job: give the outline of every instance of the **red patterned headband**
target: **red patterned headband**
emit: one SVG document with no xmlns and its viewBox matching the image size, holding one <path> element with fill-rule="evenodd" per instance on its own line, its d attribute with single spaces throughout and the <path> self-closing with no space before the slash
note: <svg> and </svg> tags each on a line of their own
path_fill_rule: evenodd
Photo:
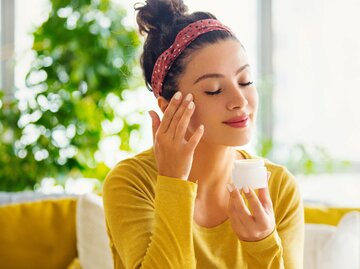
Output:
<svg viewBox="0 0 360 269">
<path fill-rule="evenodd" d="M 162 89 L 164 80 L 173 63 L 176 59 L 189 44 L 199 36 L 205 33 L 216 30 L 220 30 L 228 32 L 232 34 L 231 30 L 217 20 L 213 19 L 203 19 L 190 24 L 183 29 L 178 33 L 174 42 L 170 47 L 159 56 L 156 62 L 152 73 L 151 84 L 154 95 L 157 97 L 161 94 Z"/>
</svg>

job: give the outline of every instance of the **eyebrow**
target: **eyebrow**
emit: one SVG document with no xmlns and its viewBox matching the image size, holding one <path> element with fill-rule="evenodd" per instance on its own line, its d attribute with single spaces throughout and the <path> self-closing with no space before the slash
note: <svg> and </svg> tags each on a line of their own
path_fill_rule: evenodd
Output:
<svg viewBox="0 0 360 269">
<path fill-rule="evenodd" d="M 220 78 L 224 77 L 224 75 L 216 73 L 208 73 L 210 74 L 205 74 L 196 79 L 194 83 L 193 84 L 193 85 L 204 79 L 211 78 Z M 236 75 L 243 71 L 246 68 L 251 66 L 248 64 L 246 64 L 242 66 L 235 72 L 235 76 Z"/>
</svg>

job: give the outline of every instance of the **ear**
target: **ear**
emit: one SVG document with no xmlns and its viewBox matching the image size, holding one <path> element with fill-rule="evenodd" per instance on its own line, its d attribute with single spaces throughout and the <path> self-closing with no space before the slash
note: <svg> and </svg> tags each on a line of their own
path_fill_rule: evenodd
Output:
<svg viewBox="0 0 360 269">
<path fill-rule="evenodd" d="M 160 96 L 157 99 L 158 105 L 162 112 L 164 113 L 169 103 L 164 97 Z"/>
</svg>

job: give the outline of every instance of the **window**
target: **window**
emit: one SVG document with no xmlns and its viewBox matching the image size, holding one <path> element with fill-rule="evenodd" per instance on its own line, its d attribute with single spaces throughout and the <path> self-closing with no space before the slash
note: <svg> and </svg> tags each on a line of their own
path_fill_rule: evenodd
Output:
<svg viewBox="0 0 360 269">
<path fill-rule="evenodd" d="M 0 65 L 0 90 L 2 86 L 2 73 L 3 57 L 3 39 L 2 34 L 3 36 L 2 22 L 3 18 L 2 11 L 2 3 L 0 0 L 0 42 L 1 46 L 0 53 L 0 60 L 1 58 Z"/>
<path fill-rule="evenodd" d="M 360 82 L 360 41 L 357 27 L 360 23 L 358 12 L 360 8 L 360 2 L 355 0 L 312 1 L 308 0 L 296 1 L 275 0 L 273 8 L 274 36 L 274 81 L 275 85 L 274 96 L 274 111 L 275 117 L 274 136 L 276 140 L 288 145 L 298 143 L 317 145 L 324 147 L 333 158 L 352 161 L 355 165 L 360 163 L 360 108 L 359 104 L 360 94 L 359 86 Z"/>
<path fill-rule="evenodd" d="M 263 98 L 266 108 L 261 104 L 258 122 L 270 123 L 270 128 L 261 128 L 263 132 L 275 141 L 275 153 L 269 158 L 286 166 L 289 153 L 295 144 L 311 145 L 324 147 L 332 157 L 341 160 L 348 160 L 354 163 L 353 172 L 360 172 L 360 108 L 358 104 L 360 97 L 360 39 L 358 38 L 356 26 L 360 24 L 360 18 L 357 13 L 360 8 L 360 2 L 356 0 L 309 1 L 259 0 L 229 0 L 221 2 L 214 0 L 205 1 L 184 0 L 190 11 L 205 10 L 211 12 L 234 31 L 246 49 L 254 75 L 262 72 L 268 67 L 271 75 L 271 99 Z M 31 33 L 37 25 L 46 19 L 49 7 L 49 0 L 2 0 L 0 8 L 1 20 L 1 70 L 4 78 L 6 46 L 4 31 L 11 31 L 14 35 L 15 63 L 12 67 L 16 86 L 20 98 L 26 98 L 25 79 L 33 54 L 30 50 L 32 43 Z M 138 106 L 145 110 L 153 109 L 161 115 L 155 97 L 144 87 L 141 91 L 133 92 L 127 98 L 130 104 Z M 142 120 L 141 137 L 135 141 L 137 152 L 152 146 L 151 117 L 144 116 Z M 128 17 L 122 22 L 130 27 L 137 27 L 133 6 L 137 1 L 112 0 L 128 9 Z M 16 14 L 5 22 L 4 9 L 9 14 L 7 7 L 11 2 Z M 107 157 L 112 160 L 112 165 L 121 159 L 128 156 L 107 153 Z M 259 141 L 254 140 L 247 148 L 254 153 L 254 148 Z M 264 95 L 262 85 L 258 85 L 260 95 Z M 262 77 L 258 75 L 255 81 L 261 83 Z M 272 32 L 270 27 L 268 21 L 272 21 Z M 114 148 L 109 142 L 107 148 Z M 272 41 L 272 46 L 267 45 Z"/>
<path fill-rule="evenodd" d="M 11 95 L 10 93 L 13 83 L 13 64 L 12 60 L 14 41 L 14 5 L 13 1 L 7 0 L 2 0 L 0 3 L 0 42 L 1 46 L 0 55 L 1 62 L 0 69 L 0 87 L 4 92 L 6 98 Z"/>
<path fill-rule="evenodd" d="M 274 117 L 272 131 L 273 139 L 287 146 L 297 143 L 320 145 L 326 148 L 330 154 L 338 158 L 360 163 L 360 144 L 357 140 L 360 135 L 360 110 L 358 106 L 360 78 L 358 74 L 360 67 L 360 41 L 355 33 L 360 20 L 356 12 L 360 7 L 360 3 L 356 0 L 310 1 L 295 1 L 274 0 L 272 9 L 273 31 L 273 68 L 274 78 L 273 105 Z M 257 74 L 258 52 L 258 5 L 261 1 L 246 0 L 242 1 L 230 0 L 223 3 L 213 0 L 208 0 L 205 8 L 214 14 L 234 31 L 246 48 L 254 74 Z M 19 89 L 23 89 L 26 74 L 33 55 L 29 50 L 32 44 L 31 31 L 46 18 L 49 6 L 47 0 L 28 1 L 24 0 L 15 0 L 15 86 Z M 128 18 L 124 23 L 136 28 L 133 6 L 136 1 L 128 1 L 112 0 L 126 7 L 128 11 Z M 204 3 L 196 0 L 186 0 L 190 12 L 204 9 Z M 157 109 L 156 99 L 149 94 L 148 109 Z M 139 151 L 151 145 L 152 138 L 150 134 L 138 149 Z M 150 118 L 144 124 L 144 132 L 151 134 Z M 3 68 L 4 46 L 2 45 L 2 66 Z M 1 1 L 3 5 L 10 1 Z"/>
<path fill-rule="evenodd" d="M 32 1 L 20 0 L 16 0 L 15 3 L 15 64 L 15 84 L 16 88 L 21 89 L 25 89 L 25 77 L 29 70 L 30 64 L 34 57 L 34 52 L 31 51 L 33 40 L 32 33 L 42 22 L 46 20 L 49 11 L 50 5 L 48 0 L 40 0 Z"/>
</svg>

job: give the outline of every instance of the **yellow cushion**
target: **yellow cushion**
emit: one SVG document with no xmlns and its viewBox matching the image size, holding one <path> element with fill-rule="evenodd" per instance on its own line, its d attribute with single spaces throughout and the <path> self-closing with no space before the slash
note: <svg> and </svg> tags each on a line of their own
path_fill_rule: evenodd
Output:
<svg viewBox="0 0 360 269">
<path fill-rule="evenodd" d="M 360 208 L 345 208 L 323 207 L 316 207 L 306 206 L 305 204 L 305 223 L 320 224 L 325 224 L 330 225 L 337 226 L 342 217 L 347 213 L 351 211 L 360 211 Z"/>
<path fill-rule="evenodd" d="M 76 198 L 68 198 L 64 199 L 57 199 L 6 205 L 0 207 L 0 260 L 1 268 L 13 269 L 17 268 L 28 269 L 40 268 L 45 269 L 63 269 L 67 267 L 77 255 L 76 246 L 75 216 L 76 204 Z"/>
</svg>

